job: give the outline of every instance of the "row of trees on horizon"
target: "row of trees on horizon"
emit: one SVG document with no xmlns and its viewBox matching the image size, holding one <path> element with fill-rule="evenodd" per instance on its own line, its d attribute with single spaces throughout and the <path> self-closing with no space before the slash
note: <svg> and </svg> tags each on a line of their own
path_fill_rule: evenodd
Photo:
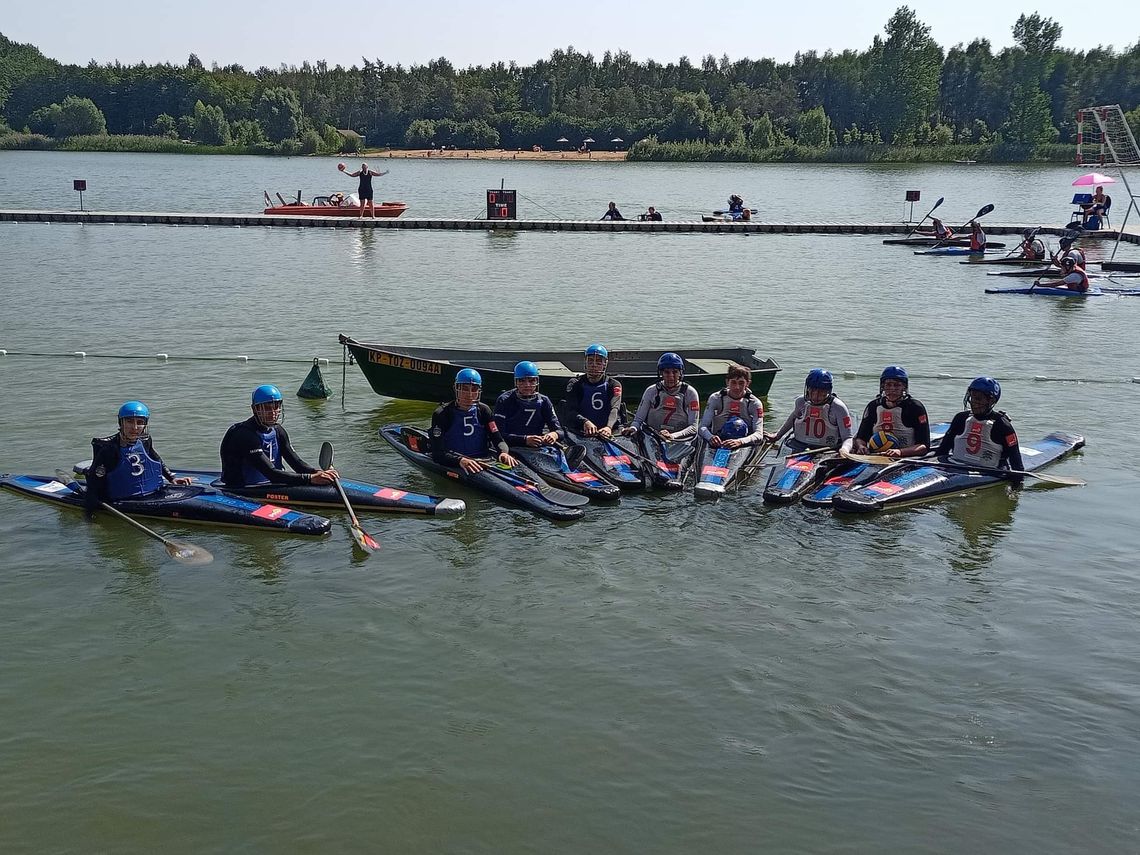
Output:
<svg viewBox="0 0 1140 855">
<path fill-rule="evenodd" d="M 457 70 L 445 58 L 407 68 L 364 59 L 358 67 L 317 63 L 248 72 L 239 65 L 207 68 L 192 53 L 186 65 L 59 64 L 30 45 L 17 44 L 0 35 L 0 138 L 20 132 L 59 138 L 87 135 L 144 135 L 291 152 L 352 151 L 362 146 L 494 148 L 555 147 L 557 138 L 641 141 L 649 145 L 699 143 L 739 148 L 938 145 L 1010 143 L 1025 147 L 1075 140 L 1075 113 L 1082 106 L 1120 103 L 1140 135 L 1140 41 L 1121 52 L 1101 47 L 1081 52 L 1061 47 L 1062 25 L 1037 14 L 1022 14 L 1013 26 L 1014 45 L 995 52 L 985 38 L 944 50 L 912 9 L 902 5 L 866 51 L 798 53 L 793 62 L 705 57 L 698 65 L 683 57 L 675 63 L 636 62 L 625 52 L 606 53 L 601 60 L 568 48 L 526 67 L 503 62 Z"/>
</svg>

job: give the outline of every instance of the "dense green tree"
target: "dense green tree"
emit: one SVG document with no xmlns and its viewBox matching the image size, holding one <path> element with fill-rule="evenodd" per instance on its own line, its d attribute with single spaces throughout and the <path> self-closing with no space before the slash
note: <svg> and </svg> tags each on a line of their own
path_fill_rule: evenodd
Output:
<svg viewBox="0 0 1140 855">
<path fill-rule="evenodd" d="M 816 107 L 801 114 L 798 118 L 796 140 L 798 144 L 811 147 L 827 147 L 835 144 L 836 136 L 829 118 L 822 107 Z"/>
<path fill-rule="evenodd" d="M 419 149 L 431 147 L 435 138 L 436 128 L 434 121 L 420 119 L 413 121 L 409 126 L 405 135 L 404 143 L 407 147 Z"/>
<path fill-rule="evenodd" d="M 178 139 L 177 124 L 173 116 L 166 113 L 161 113 L 155 120 L 150 131 L 155 135 L 168 137 L 174 139 Z"/>
<path fill-rule="evenodd" d="M 230 126 L 220 107 L 204 104 L 199 100 L 194 106 L 194 130 L 193 139 L 197 142 L 209 145 L 229 145 L 232 141 Z"/>
<path fill-rule="evenodd" d="M 302 112 L 300 102 L 295 91 L 286 87 L 266 88 L 254 104 L 254 116 L 261 126 L 268 140 L 272 142 L 279 142 L 297 137 L 302 123 Z"/>
<path fill-rule="evenodd" d="M 929 26 L 921 23 L 909 7 L 901 6 L 886 24 L 887 39 L 876 37 L 870 50 L 868 76 L 869 104 L 869 119 L 888 141 L 910 137 L 932 114 L 937 104 L 940 71 L 943 58 L 942 50 L 931 37 Z"/>
<path fill-rule="evenodd" d="M 1052 124 L 1049 100 L 1045 93 L 1036 85 L 1018 84 L 1012 93 L 1009 117 L 1000 130 L 1005 142 L 1030 145 L 1052 141 L 1058 133 Z"/>
</svg>

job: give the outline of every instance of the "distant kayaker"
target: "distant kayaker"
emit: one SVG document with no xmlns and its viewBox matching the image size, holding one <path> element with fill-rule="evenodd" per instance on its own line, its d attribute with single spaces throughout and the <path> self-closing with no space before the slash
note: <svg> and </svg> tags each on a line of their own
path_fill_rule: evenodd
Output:
<svg viewBox="0 0 1140 855">
<path fill-rule="evenodd" d="M 607 210 L 600 219 L 602 220 L 617 221 L 625 219 L 621 213 L 617 208 L 615 202 L 611 201 L 608 205 L 608 209 Z"/>
<path fill-rule="evenodd" d="M 654 206 L 649 206 L 646 213 L 639 215 L 639 220 L 646 221 L 662 221 L 662 215 L 656 210 Z"/>
<path fill-rule="evenodd" d="M 1020 253 L 1019 258 L 1040 261 L 1046 260 L 1047 255 L 1046 248 L 1043 241 L 1037 236 L 1037 229 L 1026 229 L 1023 234 L 1023 239 L 1019 247 Z"/>
<path fill-rule="evenodd" d="M 750 220 L 751 209 L 746 208 L 742 197 L 737 194 L 731 194 L 728 200 L 728 213 L 733 219 Z"/>
<path fill-rule="evenodd" d="M 1075 263 L 1075 259 L 1067 254 L 1062 260 L 1062 278 L 1054 280 L 1039 279 L 1035 281 L 1034 286 L 1061 288 L 1079 292 L 1085 292 L 1089 290 L 1090 284 L 1086 271 Z"/>
<path fill-rule="evenodd" d="M 494 457 L 505 466 L 515 466 L 518 462 L 510 455 L 508 445 L 501 434 L 490 407 L 479 400 L 482 386 L 481 375 L 472 368 L 464 368 L 457 373 L 454 384 L 455 400 L 440 405 L 432 415 L 430 431 L 432 456 L 436 463 L 450 467 L 458 466 L 470 475 L 487 468 L 487 457 Z"/>
<path fill-rule="evenodd" d="M 955 237 L 955 233 L 953 229 L 945 225 L 940 219 L 936 217 L 932 219 L 932 234 L 940 241 L 947 241 L 951 240 Z"/>
<path fill-rule="evenodd" d="M 1063 270 L 1063 262 L 1065 258 L 1072 258 L 1075 265 L 1083 269 L 1087 269 L 1086 258 L 1083 250 L 1073 246 L 1074 242 L 1074 238 L 1070 237 L 1062 237 L 1059 242 L 1059 249 L 1051 258 L 1052 265 Z"/>
<path fill-rule="evenodd" d="M 852 418 L 848 406 L 834 395 L 832 374 L 820 367 L 809 372 L 805 381 L 804 394 L 796 399 L 791 412 L 782 426 L 773 434 L 766 434 L 765 439 L 770 442 L 777 442 L 791 430 L 793 438 L 786 444 L 793 452 L 823 447 L 849 451 L 853 442 Z"/>
<path fill-rule="evenodd" d="M 561 427 L 549 397 L 539 392 L 540 372 L 537 365 L 530 361 L 521 361 L 514 368 L 514 389 L 502 393 L 495 402 L 494 417 L 500 433 L 509 446 L 537 447 L 557 443 L 560 437 Z"/>
<path fill-rule="evenodd" d="M 585 373 L 577 376 L 568 383 L 564 397 L 559 403 L 559 414 L 565 427 L 587 436 L 611 437 L 625 412 L 622 402 L 622 386 L 615 380 L 607 376 L 608 360 L 608 351 L 602 344 L 594 343 L 585 349 Z"/>
<path fill-rule="evenodd" d="M 276 385 L 264 384 L 254 390 L 251 397 L 252 416 L 244 421 L 233 424 L 225 433 L 220 448 L 223 481 L 227 486 L 241 487 L 271 484 L 295 485 L 308 484 L 332 484 L 339 473 L 333 468 L 323 470 L 312 466 L 303 460 L 292 447 L 289 436 L 282 424 L 284 418 L 282 393 Z M 288 464 L 295 472 L 286 471 L 283 464 Z"/>
<path fill-rule="evenodd" d="M 892 365 L 884 369 L 880 377 L 880 394 L 869 403 L 865 409 L 853 442 L 853 450 L 859 454 L 867 454 L 869 441 L 876 432 L 888 433 L 895 438 L 895 446 L 875 451 L 888 457 L 895 458 L 923 456 L 928 450 L 931 442 L 928 415 L 925 406 L 909 394 L 909 375 L 902 366 Z"/>
<path fill-rule="evenodd" d="M 189 485 L 193 479 L 186 477 L 176 478 L 155 450 L 148 429 L 150 409 L 140 401 L 127 401 L 118 410 L 118 432 L 106 438 L 92 438 L 93 458 L 86 475 L 85 510 L 89 516 L 103 503 L 146 496 L 161 490 L 165 481 L 177 485 Z"/>
<path fill-rule="evenodd" d="M 1001 385 L 991 377 L 982 376 L 970 382 L 963 400 L 964 411 L 954 417 L 936 452 L 938 457 L 948 457 L 950 461 L 974 466 L 1020 470 L 1024 468 L 1016 434 L 1007 414 L 994 409 L 1001 396 Z"/>
<path fill-rule="evenodd" d="M 375 218 L 374 203 L 374 192 L 372 184 L 372 177 L 379 177 L 389 174 L 387 170 L 379 172 L 371 170 L 366 163 L 362 163 L 358 171 L 345 173 L 351 177 L 358 177 L 359 181 L 357 194 L 360 200 L 360 209 L 357 216 L 363 217 L 366 208 L 370 211 L 372 218 Z M 339 171 L 346 172 L 346 166 L 341 162 L 338 166 Z"/>
<path fill-rule="evenodd" d="M 970 222 L 971 231 L 970 240 L 970 248 L 971 252 L 980 253 L 986 250 L 987 237 L 980 224 L 976 219 Z"/>
<path fill-rule="evenodd" d="M 725 387 L 709 395 L 697 434 L 714 448 L 723 445 L 731 449 L 763 443 L 764 439 L 763 425 L 764 417 L 763 402 L 750 391 L 751 371 L 746 367 L 732 362 L 727 369 Z M 745 422 L 747 430 L 744 436 L 725 439 L 721 436 L 723 426 L 732 418 L 740 418 Z"/>
<path fill-rule="evenodd" d="M 660 357 L 657 364 L 658 382 L 645 390 L 630 426 L 621 432 L 626 435 L 636 435 L 645 425 L 656 431 L 667 441 L 684 441 L 696 437 L 700 403 L 698 393 L 692 386 L 684 382 L 684 361 L 677 353 L 667 352 Z"/>
</svg>

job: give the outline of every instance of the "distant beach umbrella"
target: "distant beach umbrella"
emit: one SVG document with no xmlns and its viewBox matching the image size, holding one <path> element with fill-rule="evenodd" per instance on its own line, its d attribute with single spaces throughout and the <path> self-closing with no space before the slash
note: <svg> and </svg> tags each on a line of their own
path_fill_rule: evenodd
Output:
<svg viewBox="0 0 1140 855">
<path fill-rule="evenodd" d="M 625 141 L 621 138 L 615 138 L 611 140 L 611 143 L 621 143 Z"/>
<path fill-rule="evenodd" d="M 1116 183 L 1115 179 L 1109 176 L 1094 172 L 1082 176 L 1073 181 L 1071 186 L 1089 186 Z"/>
<path fill-rule="evenodd" d="M 568 138 L 564 137 L 560 137 L 556 142 L 561 143 L 567 143 L 569 142 Z"/>
<path fill-rule="evenodd" d="M 595 143 L 595 140 L 592 138 L 587 138 L 582 142 L 587 143 Z"/>
</svg>

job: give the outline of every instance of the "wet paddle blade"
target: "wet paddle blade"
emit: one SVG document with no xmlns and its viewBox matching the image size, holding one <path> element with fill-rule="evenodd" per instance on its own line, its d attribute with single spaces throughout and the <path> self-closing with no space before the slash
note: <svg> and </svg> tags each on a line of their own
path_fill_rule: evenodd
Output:
<svg viewBox="0 0 1140 855">
<path fill-rule="evenodd" d="M 568 465 L 572 469 L 576 469 L 581 466 L 586 455 L 587 450 L 584 446 L 575 444 L 576 445 L 564 446 L 564 451 Z"/>
<path fill-rule="evenodd" d="M 213 555 L 204 548 L 194 545 L 171 540 L 165 540 L 164 545 L 167 553 L 178 562 L 188 565 L 201 565 L 211 563 L 214 559 Z"/>
<path fill-rule="evenodd" d="M 334 453 L 334 449 L 331 442 L 326 441 L 322 443 L 319 455 L 319 468 L 323 470 L 328 469 L 332 464 Z"/>
<path fill-rule="evenodd" d="M 371 553 L 380 548 L 380 543 L 357 525 L 350 525 L 350 531 L 355 544 L 363 551 L 367 553 Z"/>
</svg>

